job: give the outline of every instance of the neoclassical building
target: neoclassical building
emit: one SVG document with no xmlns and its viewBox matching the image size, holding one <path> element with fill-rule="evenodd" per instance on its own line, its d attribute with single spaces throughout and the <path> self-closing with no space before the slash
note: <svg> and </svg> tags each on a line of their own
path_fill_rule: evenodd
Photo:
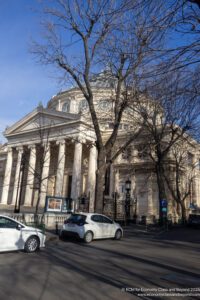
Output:
<svg viewBox="0 0 200 300">
<path fill-rule="evenodd" d="M 10 127 L 5 130 L 4 135 L 9 141 L 0 148 L 0 211 L 7 210 L 13 211 L 20 206 L 21 211 L 33 212 L 38 203 L 40 211 L 65 213 L 74 207 L 80 210 L 94 211 L 94 207 L 97 151 L 95 145 L 95 134 L 89 117 L 87 104 L 80 90 L 76 86 L 70 89 L 62 90 L 50 99 L 45 109 L 41 104 L 26 116 Z M 142 216 L 159 216 L 159 210 L 158 189 L 156 179 L 151 160 L 145 153 L 145 137 L 142 133 L 111 165 L 109 176 L 106 180 L 104 194 L 104 209 L 106 214 L 115 214 L 116 218 L 124 218 L 125 202 L 127 196 L 126 183 L 128 179 L 131 185 L 130 192 L 130 217 L 137 215 L 139 220 Z M 96 109 L 101 115 L 101 129 L 105 139 L 110 134 L 113 127 L 112 120 L 112 111 L 114 107 L 113 97 L 114 91 L 114 81 L 109 79 L 109 70 L 104 70 L 90 81 L 94 92 Z M 195 146 L 191 147 L 190 154 L 197 162 L 196 171 L 192 195 L 188 201 L 187 206 L 188 210 L 193 203 L 195 207 L 200 207 L 199 172 L 199 145 L 194 142 Z M 127 115 L 122 120 L 119 130 L 117 144 L 123 143 L 127 136 L 127 132 L 131 132 L 134 128 Z M 177 205 L 173 200 L 168 191 L 167 194 L 168 212 L 175 220 L 177 217 Z M 70 204 L 69 198 L 73 200 Z"/>
</svg>

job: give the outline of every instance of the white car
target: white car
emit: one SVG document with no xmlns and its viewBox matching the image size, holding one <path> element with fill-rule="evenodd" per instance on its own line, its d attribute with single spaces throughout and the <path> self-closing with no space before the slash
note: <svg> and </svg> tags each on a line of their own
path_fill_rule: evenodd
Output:
<svg viewBox="0 0 200 300">
<path fill-rule="evenodd" d="M 60 238 L 62 239 L 68 236 L 76 236 L 79 238 L 84 239 L 84 241 L 88 243 L 95 239 L 114 238 L 117 240 L 121 239 L 122 235 L 123 235 L 123 231 L 120 225 L 107 217 L 103 215 L 94 213 L 77 213 L 70 216 L 65 222 L 62 226 L 60 230 Z"/>
<path fill-rule="evenodd" d="M 27 252 L 35 252 L 38 248 L 43 247 L 45 247 L 45 236 L 41 230 L 31 227 L 25 225 L 13 219 L 6 216 L 0 215 L 0 252 L 10 251 L 17 250 L 24 250 Z"/>
</svg>

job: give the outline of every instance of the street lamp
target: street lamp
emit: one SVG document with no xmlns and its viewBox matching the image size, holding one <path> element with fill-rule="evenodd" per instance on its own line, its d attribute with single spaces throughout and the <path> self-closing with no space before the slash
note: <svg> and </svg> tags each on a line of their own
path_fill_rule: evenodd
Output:
<svg viewBox="0 0 200 300">
<path fill-rule="evenodd" d="M 125 188 L 128 193 L 131 189 L 131 181 L 128 179 L 125 183 Z"/>
<path fill-rule="evenodd" d="M 128 179 L 125 183 L 126 194 L 125 205 L 125 223 L 127 223 L 127 220 L 131 219 L 130 218 L 130 195 L 131 185 L 131 181 Z"/>
</svg>

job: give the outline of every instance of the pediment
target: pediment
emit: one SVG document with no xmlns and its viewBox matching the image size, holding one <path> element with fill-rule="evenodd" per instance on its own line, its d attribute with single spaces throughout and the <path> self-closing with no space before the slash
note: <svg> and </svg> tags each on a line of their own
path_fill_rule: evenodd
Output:
<svg viewBox="0 0 200 300">
<path fill-rule="evenodd" d="M 39 130 L 43 128 L 48 128 L 46 127 L 52 128 L 57 125 L 60 125 L 77 120 L 77 116 L 72 115 L 60 112 L 48 110 L 43 108 L 41 110 L 40 107 L 35 110 L 7 129 L 4 133 L 5 136 L 7 136 L 15 134 L 19 134 L 31 131 Z"/>
</svg>

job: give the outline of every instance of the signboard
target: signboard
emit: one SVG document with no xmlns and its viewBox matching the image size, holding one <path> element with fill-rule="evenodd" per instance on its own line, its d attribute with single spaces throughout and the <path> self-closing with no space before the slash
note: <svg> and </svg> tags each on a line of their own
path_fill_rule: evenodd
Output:
<svg viewBox="0 0 200 300">
<path fill-rule="evenodd" d="M 167 208 L 165 207 L 163 207 L 162 210 L 162 212 L 166 213 L 167 212 Z"/>
<path fill-rule="evenodd" d="M 71 203 L 72 199 L 71 198 L 57 197 L 51 196 L 47 196 L 46 199 L 45 212 L 51 212 L 60 213 L 64 213 L 71 212 Z"/>
<path fill-rule="evenodd" d="M 47 211 L 57 211 L 61 212 L 62 203 L 62 199 L 48 198 L 47 205 Z"/>
<path fill-rule="evenodd" d="M 166 200 L 162 200 L 161 203 L 161 207 L 166 207 Z"/>
</svg>

